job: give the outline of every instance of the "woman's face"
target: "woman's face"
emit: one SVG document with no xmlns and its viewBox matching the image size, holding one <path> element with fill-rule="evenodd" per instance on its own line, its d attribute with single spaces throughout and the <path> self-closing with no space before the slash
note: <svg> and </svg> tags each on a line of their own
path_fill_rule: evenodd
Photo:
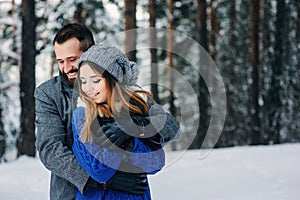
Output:
<svg viewBox="0 0 300 200">
<path fill-rule="evenodd" d="M 94 100 L 94 102 L 99 104 L 105 102 L 107 99 L 107 94 L 106 79 L 101 76 L 103 75 L 100 75 L 96 74 L 88 64 L 84 63 L 80 68 L 80 77 L 79 77 L 81 85 L 82 91 L 89 97 Z"/>
</svg>

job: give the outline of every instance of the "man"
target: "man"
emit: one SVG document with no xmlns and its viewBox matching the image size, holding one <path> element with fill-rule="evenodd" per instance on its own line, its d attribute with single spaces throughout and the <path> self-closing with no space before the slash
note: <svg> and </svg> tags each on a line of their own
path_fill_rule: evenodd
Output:
<svg viewBox="0 0 300 200">
<path fill-rule="evenodd" d="M 78 69 L 77 62 L 82 53 L 95 43 L 91 31 L 83 25 L 75 23 L 71 23 L 64 26 L 56 35 L 53 41 L 54 49 L 59 68 L 59 75 L 43 83 L 35 89 L 36 111 L 36 124 L 37 134 L 36 147 L 39 153 L 40 158 L 45 167 L 51 171 L 50 196 L 50 200 L 62 200 L 75 199 L 77 189 L 82 193 L 89 187 L 102 187 L 90 178 L 86 171 L 83 170 L 76 160 L 72 151 L 73 137 L 71 123 L 73 104 L 72 106 L 73 85 L 77 75 Z M 144 182 L 146 178 L 143 174 L 128 175 L 124 174 L 112 177 L 111 184 L 120 187 L 132 187 L 131 191 L 139 190 L 145 186 Z M 174 138 L 179 133 L 179 124 L 173 117 L 167 115 L 166 125 L 159 133 L 161 138 L 160 141 L 168 141 Z M 141 183 L 139 184 L 131 184 L 133 183 Z"/>
</svg>

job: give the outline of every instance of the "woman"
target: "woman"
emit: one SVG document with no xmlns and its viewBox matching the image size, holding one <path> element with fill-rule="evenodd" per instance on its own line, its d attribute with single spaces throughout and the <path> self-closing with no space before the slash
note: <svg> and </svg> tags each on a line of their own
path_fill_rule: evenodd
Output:
<svg viewBox="0 0 300 200">
<path fill-rule="evenodd" d="M 162 125 L 156 124 L 155 126 L 150 122 L 149 117 L 156 106 L 149 102 L 150 97 L 149 93 L 143 90 L 134 90 L 133 87 L 136 83 L 138 76 L 138 66 L 133 62 L 129 61 L 125 55 L 118 49 L 112 46 L 98 45 L 94 45 L 87 50 L 81 57 L 79 61 L 78 85 L 81 99 L 85 102 L 85 108 L 81 107 L 77 108 L 73 114 L 72 126 L 74 134 L 74 138 L 73 151 L 79 163 L 89 174 L 94 179 L 99 183 L 98 189 L 92 188 L 83 193 L 77 192 L 76 199 L 151 199 L 150 190 L 148 186 L 148 181 L 145 183 L 146 187 L 142 190 L 126 190 L 126 184 L 117 186 L 109 182 L 113 176 L 122 176 L 123 173 L 135 173 L 154 174 L 161 170 L 165 163 L 165 156 L 157 134 Z"/>
</svg>

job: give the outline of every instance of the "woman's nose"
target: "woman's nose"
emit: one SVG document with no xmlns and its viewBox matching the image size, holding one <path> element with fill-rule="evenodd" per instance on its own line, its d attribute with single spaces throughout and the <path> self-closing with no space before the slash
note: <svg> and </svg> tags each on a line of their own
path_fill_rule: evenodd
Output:
<svg viewBox="0 0 300 200">
<path fill-rule="evenodd" d="M 88 81 L 85 86 L 86 92 L 90 95 L 94 94 L 95 93 L 95 89 L 93 85 L 94 84 L 89 83 Z"/>
</svg>

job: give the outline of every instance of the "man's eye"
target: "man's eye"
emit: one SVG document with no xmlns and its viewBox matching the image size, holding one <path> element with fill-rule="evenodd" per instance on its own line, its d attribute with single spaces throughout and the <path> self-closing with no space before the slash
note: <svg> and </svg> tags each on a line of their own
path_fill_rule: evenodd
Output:
<svg viewBox="0 0 300 200">
<path fill-rule="evenodd" d="M 70 62 L 74 62 L 78 59 L 76 58 L 70 58 L 69 60 Z"/>
</svg>

